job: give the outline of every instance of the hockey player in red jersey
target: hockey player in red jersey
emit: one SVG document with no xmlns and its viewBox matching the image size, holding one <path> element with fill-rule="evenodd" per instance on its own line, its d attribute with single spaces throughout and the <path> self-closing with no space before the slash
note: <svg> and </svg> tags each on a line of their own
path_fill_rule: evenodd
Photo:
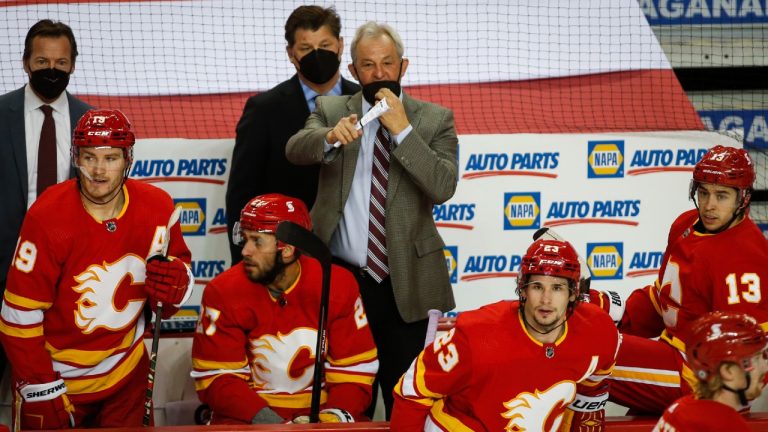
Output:
<svg viewBox="0 0 768 432">
<path fill-rule="evenodd" d="M 422 351 L 395 387 L 395 402 L 391 424 L 392 431 L 509 431 L 528 430 L 603 431 L 604 407 L 608 397 L 603 381 L 611 372 L 619 342 L 618 332 L 610 317 L 594 305 L 579 303 L 578 288 L 580 268 L 577 255 L 570 243 L 556 240 L 538 240 L 531 245 L 522 260 L 517 289 L 520 301 L 503 301 L 460 314 L 455 327 L 437 338 Z"/>
<path fill-rule="evenodd" d="M 13 413 L 22 429 L 56 429 L 70 427 L 101 427 L 140 426 L 142 422 L 148 369 L 148 359 L 143 339 L 145 328 L 144 307 L 162 302 L 169 316 L 191 291 L 193 279 L 188 267 L 190 254 L 177 223 L 168 234 L 166 227 L 174 207 L 171 197 L 159 188 L 126 178 L 133 160 L 134 133 L 124 113 L 116 110 L 90 110 L 80 119 L 73 133 L 71 154 L 73 166 L 78 170 L 78 177 L 51 187 L 31 206 L 24 220 L 4 295 L 0 324 L 0 338 L 11 362 L 16 403 L 20 404 L 20 413 Z M 169 261 L 146 259 L 161 252 L 167 242 Z"/>
<path fill-rule="evenodd" d="M 630 408 L 633 414 L 659 414 L 676 399 L 691 392 L 697 381 L 683 357 L 692 321 L 710 311 L 729 311 L 745 313 L 768 325 L 768 284 L 762 284 L 768 280 L 768 243 L 760 230 L 750 218 L 748 212 L 755 174 L 754 167 L 746 151 L 730 147 L 716 146 L 709 150 L 695 167 L 689 195 L 697 207 L 680 215 L 670 229 L 666 251 L 655 285 L 633 292 L 629 297 L 620 329 L 625 336 L 611 380 L 611 400 Z M 646 339 L 653 336 L 660 336 L 659 340 Z"/>
<path fill-rule="evenodd" d="M 689 363 L 696 376 L 698 383 L 695 395 L 689 395 L 675 401 L 664 413 L 653 431 L 662 432 L 713 432 L 717 431 L 746 432 L 751 430 L 739 411 L 762 393 L 765 377 L 768 370 L 768 356 L 766 334 L 755 319 L 745 314 L 730 312 L 711 312 L 693 323 L 689 330 L 686 352 Z"/>
<path fill-rule="evenodd" d="M 243 245 L 241 262 L 214 278 L 204 290 L 201 317 L 193 342 L 193 375 L 200 399 L 213 410 L 211 424 L 233 424 L 306 422 L 310 406 L 323 270 L 317 260 L 300 254 L 292 245 L 279 242 L 275 235 L 277 224 L 289 221 L 311 230 L 310 216 L 303 201 L 278 194 L 266 194 L 252 199 L 243 209 L 234 230 L 235 243 Z M 328 309 L 328 347 L 321 401 L 320 422 L 351 422 L 359 419 L 370 403 L 374 378 L 378 368 L 377 354 L 354 276 L 342 267 L 333 264 L 331 274 L 331 294 Z"/>
</svg>

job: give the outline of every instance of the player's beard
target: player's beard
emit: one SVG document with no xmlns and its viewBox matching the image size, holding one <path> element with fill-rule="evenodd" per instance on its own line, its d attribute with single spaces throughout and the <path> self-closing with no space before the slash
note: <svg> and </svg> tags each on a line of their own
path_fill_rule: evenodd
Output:
<svg viewBox="0 0 768 432">
<path fill-rule="evenodd" d="M 284 271 L 286 264 L 281 261 L 281 251 L 278 249 L 275 253 L 273 260 L 270 266 L 263 271 L 260 275 L 252 275 L 251 273 L 247 273 L 249 279 L 255 282 L 266 286 L 273 283 Z"/>
<path fill-rule="evenodd" d="M 543 333 L 546 333 L 561 325 L 564 320 L 564 316 L 560 316 L 556 317 L 553 321 L 549 321 L 545 322 L 539 320 L 537 315 L 535 313 L 533 316 L 533 320 L 536 326 L 536 330 Z"/>
</svg>

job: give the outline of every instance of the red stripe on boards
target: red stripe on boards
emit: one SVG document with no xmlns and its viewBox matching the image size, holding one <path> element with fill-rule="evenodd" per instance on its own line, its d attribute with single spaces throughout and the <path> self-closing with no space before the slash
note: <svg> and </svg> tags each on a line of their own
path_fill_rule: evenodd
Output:
<svg viewBox="0 0 768 432">
<path fill-rule="evenodd" d="M 676 130 L 703 130 L 704 126 L 679 84 L 672 70 L 643 70 L 537 80 L 488 83 L 430 85 L 406 87 L 406 91 L 412 96 L 446 106 L 454 110 L 456 127 L 459 134 L 557 133 L 587 133 Z M 82 99 L 101 108 L 117 108 L 123 110 L 131 120 L 139 138 L 232 138 L 246 99 L 253 93 L 230 93 L 226 94 L 156 96 L 111 96 L 81 95 Z"/>
</svg>

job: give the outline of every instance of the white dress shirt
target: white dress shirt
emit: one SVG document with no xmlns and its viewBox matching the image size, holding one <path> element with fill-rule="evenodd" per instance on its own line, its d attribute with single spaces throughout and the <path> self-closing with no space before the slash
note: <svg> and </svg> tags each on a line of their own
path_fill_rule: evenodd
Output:
<svg viewBox="0 0 768 432">
<path fill-rule="evenodd" d="M 37 175 L 39 143 L 42 125 L 45 117 L 43 113 L 39 108 L 45 104 L 34 92 L 28 83 L 25 87 L 24 110 L 28 188 L 28 196 L 27 203 L 29 208 L 37 197 Z M 56 100 L 49 104 L 53 110 L 52 115 L 54 120 L 56 132 L 57 164 L 57 183 L 69 178 L 71 162 L 70 157 L 71 138 L 70 123 L 70 113 L 66 91 L 62 93 Z"/>
</svg>

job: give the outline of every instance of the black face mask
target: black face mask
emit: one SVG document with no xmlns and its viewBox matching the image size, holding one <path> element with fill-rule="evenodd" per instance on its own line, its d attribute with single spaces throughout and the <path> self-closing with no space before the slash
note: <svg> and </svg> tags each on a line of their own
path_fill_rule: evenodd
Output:
<svg viewBox="0 0 768 432">
<path fill-rule="evenodd" d="M 303 76 L 312 83 L 320 85 L 326 83 L 338 72 L 340 63 L 337 53 L 323 49 L 317 49 L 303 56 L 299 62 L 299 69 Z"/>
<path fill-rule="evenodd" d="M 376 81 L 366 84 L 362 86 L 363 97 L 372 105 L 376 104 L 376 100 L 375 96 L 378 91 L 383 88 L 387 88 L 393 92 L 396 96 L 400 97 L 401 87 L 399 81 L 393 81 L 385 80 L 383 81 Z"/>
<path fill-rule="evenodd" d="M 30 75 L 30 84 L 34 90 L 47 100 L 52 100 L 58 98 L 68 85 L 70 73 L 54 68 L 47 68 L 33 71 Z"/>
</svg>

